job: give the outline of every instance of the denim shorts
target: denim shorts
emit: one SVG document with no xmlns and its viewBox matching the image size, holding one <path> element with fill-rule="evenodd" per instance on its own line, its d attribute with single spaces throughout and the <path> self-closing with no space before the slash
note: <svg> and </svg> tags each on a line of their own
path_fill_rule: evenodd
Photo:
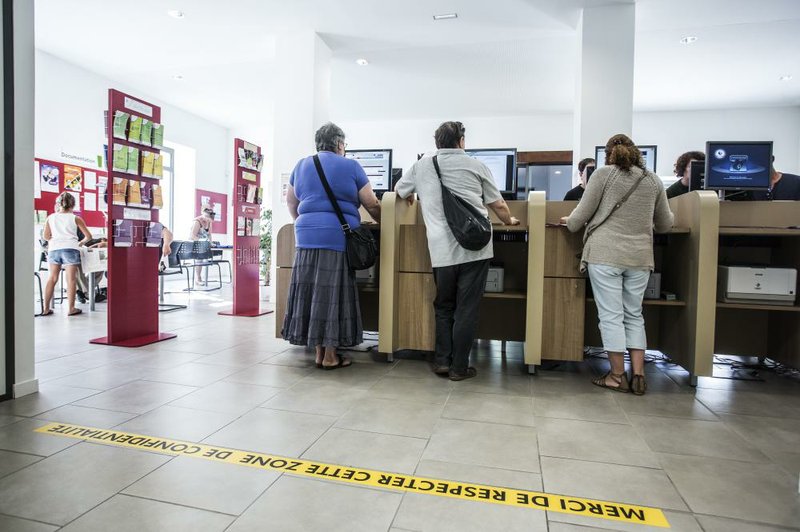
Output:
<svg viewBox="0 0 800 532">
<path fill-rule="evenodd" d="M 61 249 L 48 252 L 48 263 L 52 264 L 67 265 L 77 265 L 81 264 L 81 258 L 79 250 L 73 249 Z"/>
</svg>

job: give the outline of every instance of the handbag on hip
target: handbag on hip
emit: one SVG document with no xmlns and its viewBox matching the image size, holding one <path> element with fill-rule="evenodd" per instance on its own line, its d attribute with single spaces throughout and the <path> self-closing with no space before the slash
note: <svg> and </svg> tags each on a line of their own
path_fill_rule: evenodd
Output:
<svg viewBox="0 0 800 532">
<path fill-rule="evenodd" d="M 345 253 L 351 270 L 363 270 L 372 267 L 376 262 L 378 250 L 376 242 L 371 231 L 363 227 L 352 229 L 344 217 L 343 213 L 327 180 L 318 155 L 314 155 L 313 160 L 320 179 L 340 223 L 345 236 Z"/>
<path fill-rule="evenodd" d="M 441 187 L 443 209 L 448 226 L 459 245 L 467 250 L 476 251 L 483 249 L 491 239 L 492 233 L 491 224 L 488 218 L 481 213 L 477 208 L 464 199 L 454 194 L 443 184 L 437 156 L 433 156 L 433 162 Z"/>
</svg>

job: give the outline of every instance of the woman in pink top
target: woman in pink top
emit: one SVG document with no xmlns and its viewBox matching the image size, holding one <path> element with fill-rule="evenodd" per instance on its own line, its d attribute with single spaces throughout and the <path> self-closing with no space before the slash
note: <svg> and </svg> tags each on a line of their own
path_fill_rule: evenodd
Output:
<svg viewBox="0 0 800 532">
<path fill-rule="evenodd" d="M 59 277 L 62 267 L 66 270 L 67 284 L 67 294 L 70 316 L 81 314 L 81 310 L 75 308 L 76 286 L 76 281 L 78 270 L 81 260 L 79 245 L 83 242 L 93 238 L 84 221 L 73 213 L 75 205 L 75 199 L 69 192 L 65 192 L 56 197 L 56 212 L 48 217 L 45 223 L 43 237 L 48 243 L 48 259 L 50 275 L 46 285 L 45 294 L 45 310 L 42 316 L 53 315 L 52 304 L 54 289 Z M 84 234 L 84 241 L 78 240 L 78 228 Z"/>
</svg>

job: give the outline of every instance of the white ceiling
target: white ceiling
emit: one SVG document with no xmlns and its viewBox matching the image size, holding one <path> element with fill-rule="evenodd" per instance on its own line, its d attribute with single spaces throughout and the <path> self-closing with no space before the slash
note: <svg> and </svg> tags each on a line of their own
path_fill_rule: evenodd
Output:
<svg viewBox="0 0 800 532">
<path fill-rule="evenodd" d="M 269 119 L 273 103 L 275 37 L 279 32 L 314 28 L 333 50 L 331 109 L 337 118 L 357 120 L 519 114 L 539 112 L 569 112 L 573 106 L 577 49 L 575 28 L 580 7 L 633 1 L 629 0 L 281 0 L 36 0 L 36 45 L 40 49 L 228 127 L 244 127 Z M 637 0 L 635 106 L 639 111 L 800 104 L 800 0 Z M 457 11 L 458 20 L 434 22 L 431 15 Z M 182 21 L 166 16 L 167 9 L 181 9 L 187 14 Z M 685 35 L 698 36 L 698 41 L 688 47 L 677 42 Z M 353 60 L 367 56 L 371 65 L 358 68 Z M 783 74 L 794 74 L 791 82 L 777 81 Z"/>
</svg>

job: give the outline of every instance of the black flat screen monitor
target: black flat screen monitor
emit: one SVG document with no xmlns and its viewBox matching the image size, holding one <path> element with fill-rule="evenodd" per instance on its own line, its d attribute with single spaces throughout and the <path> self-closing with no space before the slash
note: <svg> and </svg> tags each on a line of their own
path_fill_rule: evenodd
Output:
<svg viewBox="0 0 800 532">
<path fill-rule="evenodd" d="M 373 190 L 377 193 L 382 193 L 391 190 L 392 153 L 392 149 L 354 149 L 345 151 L 345 157 L 356 160 L 364 170 L 372 186 Z"/>
<path fill-rule="evenodd" d="M 515 188 L 516 164 L 517 152 L 516 148 L 501 148 L 497 149 L 471 149 L 465 150 L 467 154 L 475 158 L 485 164 L 492 174 L 495 183 L 501 192 L 514 192 Z"/>
<path fill-rule="evenodd" d="M 773 145 L 772 141 L 755 142 L 709 141 L 706 145 L 705 178 L 704 187 L 710 190 L 765 190 L 769 188 L 770 182 L 770 169 Z"/>
<path fill-rule="evenodd" d="M 596 169 L 596 165 L 588 165 L 585 169 L 586 178 L 586 182 L 588 185 L 588 182 L 591 177 L 591 176 Z"/>
<path fill-rule="evenodd" d="M 704 189 L 705 177 L 705 161 L 695 160 L 691 160 L 689 168 L 690 175 L 689 182 L 689 191 L 702 190 Z"/>
<path fill-rule="evenodd" d="M 638 145 L 645 163 L 646 168 L 656 174 L 657 162 L 657 146 L 653 145 Z M 605 146 L 596 146 L 595 151 L 595 159 L 598 168 L 604 166 L 606 158 Z"/>
</svg>

